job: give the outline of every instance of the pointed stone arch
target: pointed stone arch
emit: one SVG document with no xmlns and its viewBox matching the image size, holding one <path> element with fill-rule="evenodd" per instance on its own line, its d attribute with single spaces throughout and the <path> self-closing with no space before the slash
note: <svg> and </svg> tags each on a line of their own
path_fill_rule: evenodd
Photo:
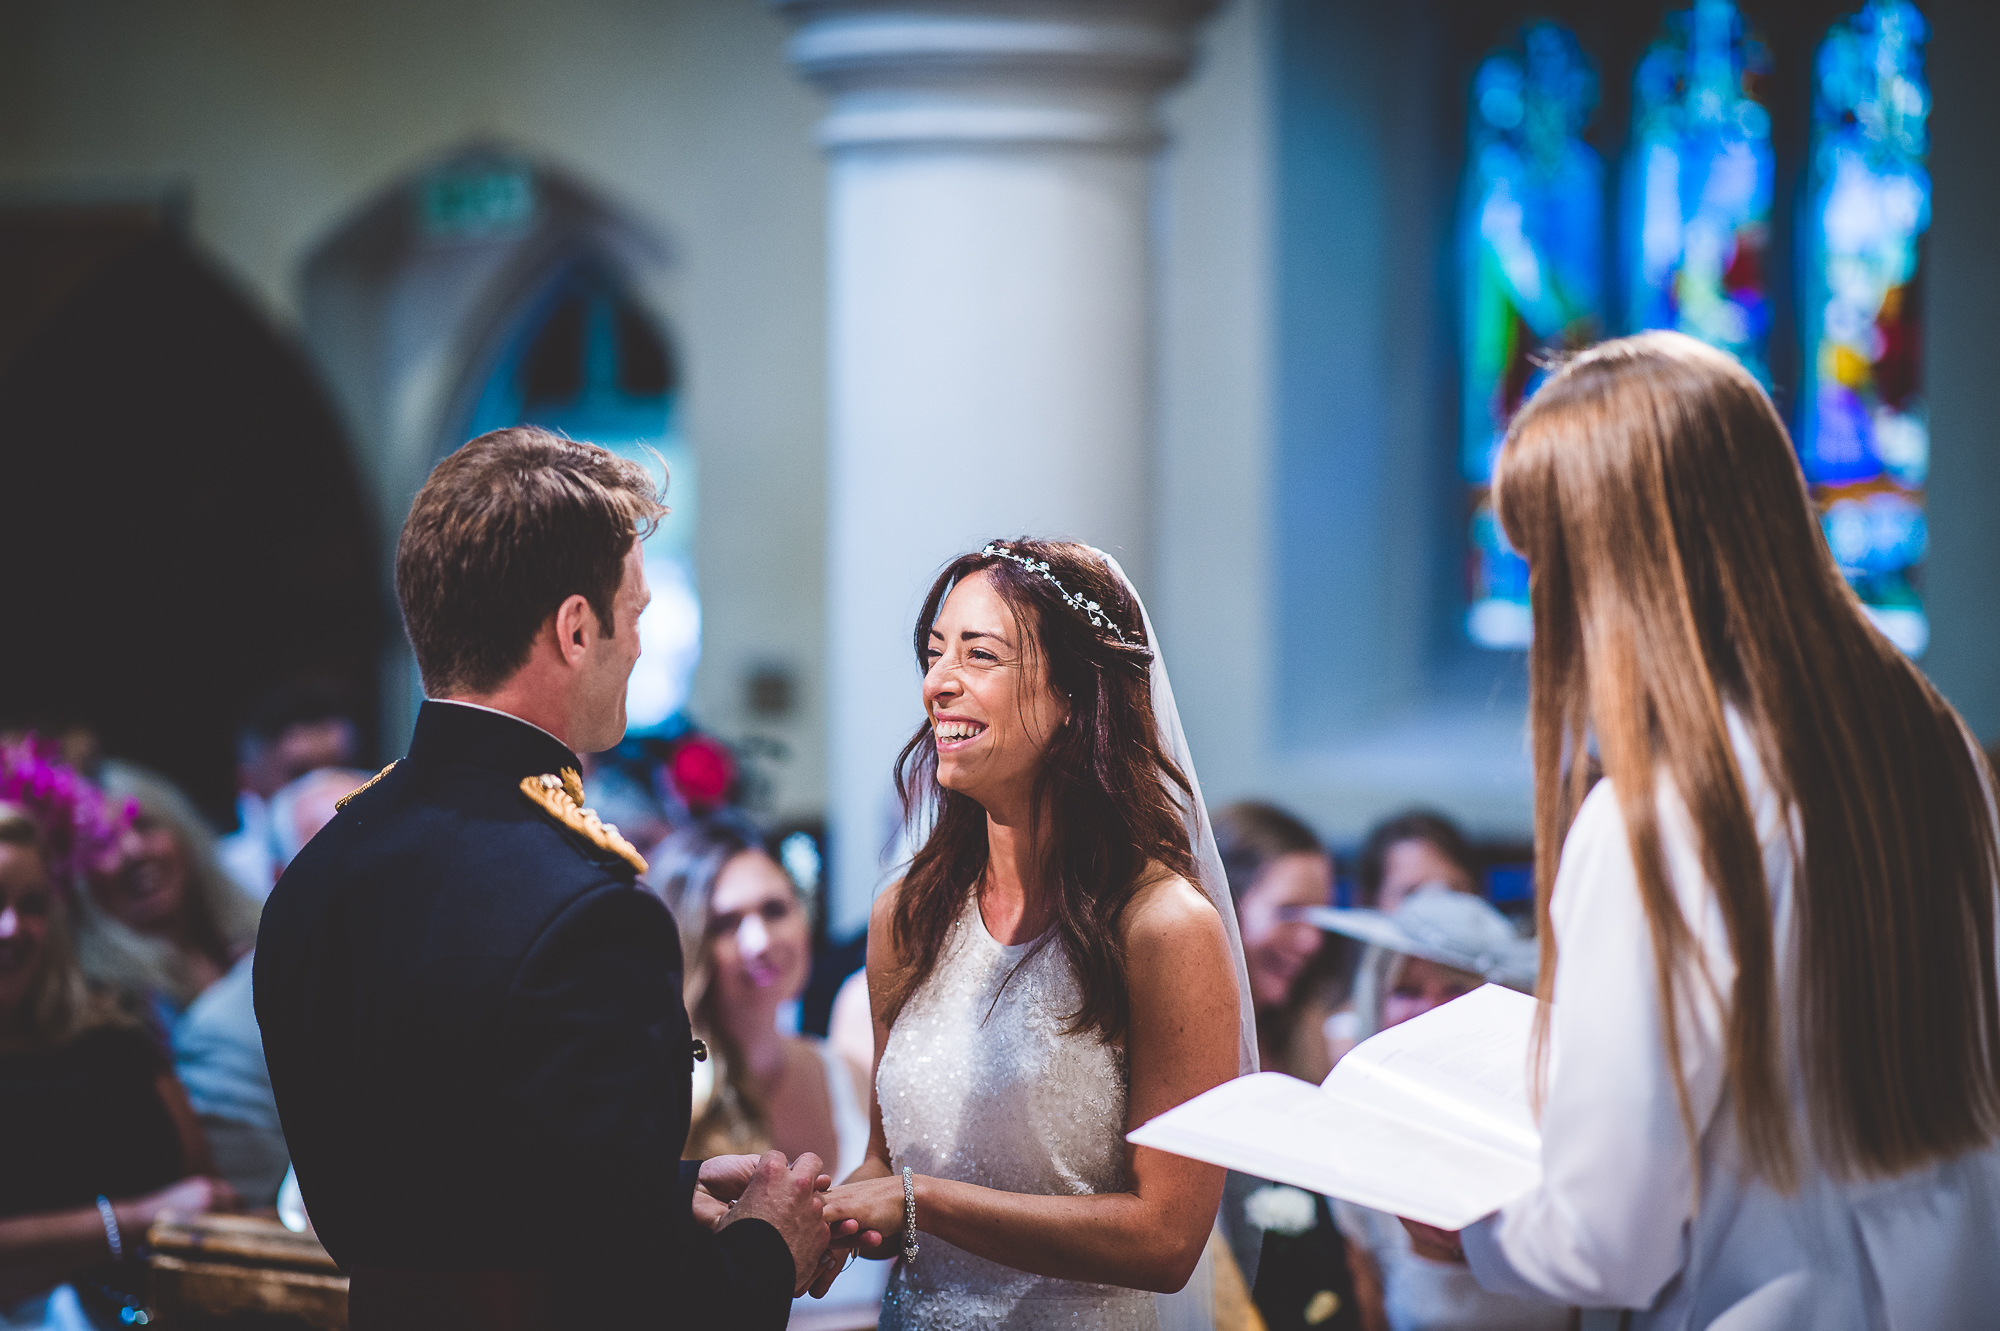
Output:
<svg viewBox="0 0 2000 1331">
<path fill-rule="evenodd" d="M 368 198 L 308 253 L 301 270 L 304 334 L 349 419 L 382 531 L 385 576 L 393 578 L 393 547 L 410 501 L 435 462 L 469 437 L 480 393 L 532 317 L 581 269 L 601 273 L 629 293 L 671 355 L 674 345 L 661 310 L 662 282 L 671 261 L 666 243 L 602 193 L 570 173 L 506 144 L 481 142 L 450 151 L 414 169 Z M 420 696 L 407 646 L 397 634 L 383 653 L 384 746 L 394 751 L 406 735 Z"/>
</svg>

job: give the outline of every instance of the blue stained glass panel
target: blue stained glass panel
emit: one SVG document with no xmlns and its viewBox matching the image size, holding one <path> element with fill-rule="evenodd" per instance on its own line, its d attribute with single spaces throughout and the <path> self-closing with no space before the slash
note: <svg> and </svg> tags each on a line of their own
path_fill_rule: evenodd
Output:
<svg viewBox="0 0 2000 1331">
<path fill-rule="evenodd" d="M 1697 0 L 1691 7 L 1667 15 L 1663 34 L 1641 58 L 1634 84 L 1634 143 L 1626 194 L 1630 325 L 1635 331 L 1660 327 L 1681 331 L 1731 353 L 1767 384 L 1771 316 L 1766 283 L 1774 168 L 1769 112 L 1756 95 L 1757 81 L 1769 71 L 1769 55 L 1747 28 L 1733 0 Z"/>
<path fill-rule="evenodd" d="M 1873 619 L 1905 652 L 1921 654 L 1930 630 L 1920 595 L 1920 573 L 1927 546 L 1924 494 L 1929 458 L 1928 416 L 1920 385 L 1920 240 L 1930 221 L 1931 182 L 1927 171 L 1929 92 L 1923 67 L 1925 20 L 1907 0 L 1874 0 L 1830 30 L 1819 51 L 1816 66 L 1804 325 L 1807 356 L 1800 450 L 1831 550 Z"/>
<path fill-rule="evenodd" d="M 1525 647 L 1530 629 L 1527 567 L 1506 542 L 1491 505 L 1492 468 L 1509 420 L 1546 374 L 1538 361 L 1545 352 L 1584 345 L 1602 334 L 1603 166 L 1598 154 L 1580 137 L 1596 107 L 1597 74 L 1572 33 L 1554 24 L 1540 23 L 1524 28 L 1518 45 L 1493 52 L 1475 74 L 1469 123 L 1469 162 L 1461 223 L 1460 253 L 1463 312 L 1462 470 L 1470 489 L 1468 634 L 1478 645 L 1496 648 Z"/>
</svg>

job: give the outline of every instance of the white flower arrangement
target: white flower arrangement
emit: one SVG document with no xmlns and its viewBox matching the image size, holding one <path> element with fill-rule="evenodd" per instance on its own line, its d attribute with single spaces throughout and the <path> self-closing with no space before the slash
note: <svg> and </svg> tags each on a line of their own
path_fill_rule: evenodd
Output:
<svg viewBox="0 0 2000 1331">
<path fill-rule="evenodd" d="M 1314 1228 L 1318 1222 L 1315 1201 L 1311 1194 L 1295 1187 L 1271 1185 L 1255 1190 L 1245 1201 L 1244 1211 L 1247 1222 L 1255 1228 L 1285 1236 L 1296 1236 Z"/>
</svg>

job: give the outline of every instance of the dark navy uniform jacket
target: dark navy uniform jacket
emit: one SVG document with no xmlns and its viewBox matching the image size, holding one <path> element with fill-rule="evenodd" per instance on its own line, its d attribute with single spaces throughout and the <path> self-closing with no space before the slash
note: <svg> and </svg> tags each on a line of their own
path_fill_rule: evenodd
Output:
<svg viewBox="0 0 2000 1331">
<path fill-rule="evenodd" d="M 512 717 L 458 704 L 425 702 L 407 759 L 352 800 L 289 866 L 265 906 L 255 961 L 255 1005 L 283 1127 L 315 1231 L 342 1268 L 392 1272 L 543 1272 L 556 1325 L 781 1328 L 788 1318 L 794 1268 L 787 1246 L 772 1225 L 745 1219 L 712 1234 L 690 1216 L 695 1167 L 680 1160 L 690 1121 L 691 1034 L 682 999 L 682 953 L 672 917 L 623 860 L 562 827 L 520 792 L 520 779 L 577 766 L 576 756 L 552 735 Z"/>
</svg>

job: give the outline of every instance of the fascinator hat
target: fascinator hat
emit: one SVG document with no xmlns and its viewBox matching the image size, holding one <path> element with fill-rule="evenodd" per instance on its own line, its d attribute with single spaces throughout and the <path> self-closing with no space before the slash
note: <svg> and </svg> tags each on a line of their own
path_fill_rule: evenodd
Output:
<svg viewBox="0 0 2000 1331">
<path fill-rule="evenodd" d="M 1510 921 L 1482 898 L 1434 882 L 1415 889 L 1392 914 L 1372 909 L 1300 908 L 1292 916 L 1326 930 L 1388 950 L 1480 975 L 1487 980 L 1515 988 L 1531 988 L 1536 980 L 1539 950 L 1534 940 L 1519 937 Z"/>
<path fill-rule="evenodd" d="M 90 874 L 108 871 L 119 861 L 118 839 L 138 813 L 134 802 L 109 798 L 96 784 L 80 775 L 63 760 L 59 744 L 31 733 L 0 739 L 0 803 L 18 807 L 38 828 L 50 874 L 59 889 L 72 892 Z"/>
</svg>

